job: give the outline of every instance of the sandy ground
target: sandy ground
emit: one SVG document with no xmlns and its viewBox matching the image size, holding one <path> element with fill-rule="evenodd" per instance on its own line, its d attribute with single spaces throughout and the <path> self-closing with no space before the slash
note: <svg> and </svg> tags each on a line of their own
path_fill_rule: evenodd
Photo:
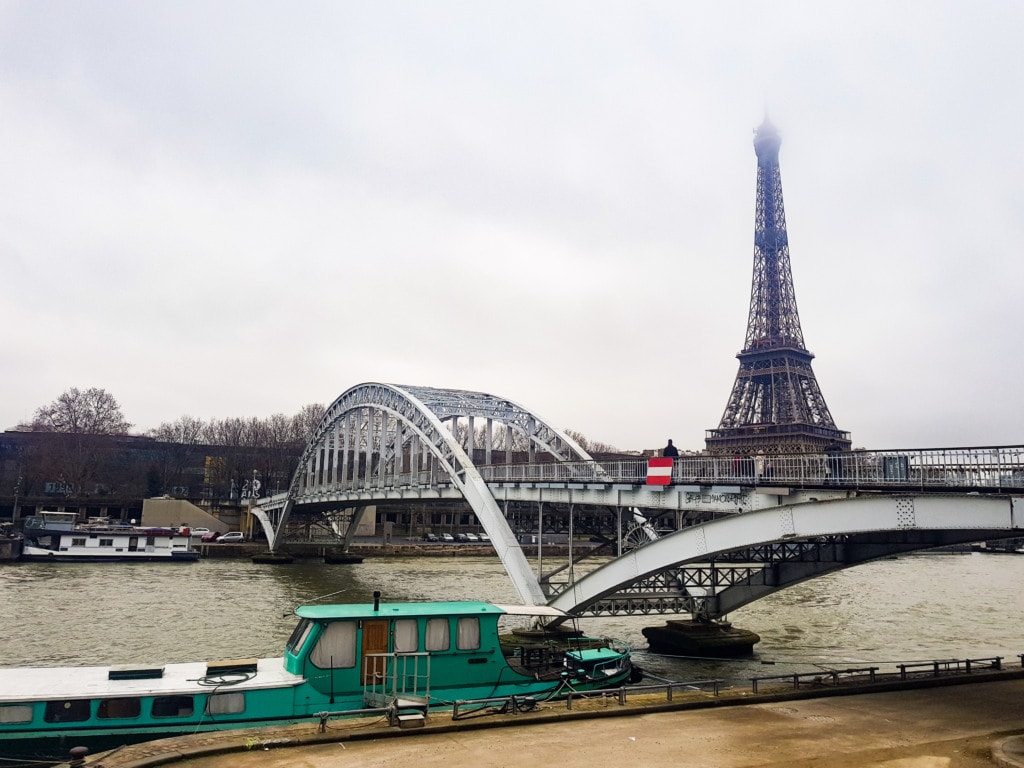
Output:
<svg viewBox="0 0 1024 768">
<path fill-rule="evenodd" d="M 980 768 L 995 765 L 990 756 L 992 745 L 1011 733 L 1024 733 L 1024 679 L 920 690 L 870 694 L 560 722 L 429 733 L 375 739 L 310 745 L 296 748 L 262 748 L 177 762 L 178 768 L 375 768 L 379 766 L 415 766 L 419 768 L 491 768 L 553 765 L 559 768 L 593 768 L 597 766 L 699 768 L 805 768 L 810 766 L 836 768 Z"/>
</svg>

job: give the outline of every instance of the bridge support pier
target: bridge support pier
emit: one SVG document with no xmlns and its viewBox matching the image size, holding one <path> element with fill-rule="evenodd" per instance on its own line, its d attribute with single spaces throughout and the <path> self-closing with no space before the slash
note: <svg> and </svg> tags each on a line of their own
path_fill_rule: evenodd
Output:
<svg viewBox="0 0 1024 768">
<path fill-rule="evenodd" d="M 730 622 L 691 620 L 668 620 L 663 627 L 643 627 L 642 633 L 648 641 L 651 652 L 699 657 L 726 658 L 744 657 L 752 654 L 754 645 L 760 641 L 760 636 L 751 631 L 733 627 Z"/>
</svg>

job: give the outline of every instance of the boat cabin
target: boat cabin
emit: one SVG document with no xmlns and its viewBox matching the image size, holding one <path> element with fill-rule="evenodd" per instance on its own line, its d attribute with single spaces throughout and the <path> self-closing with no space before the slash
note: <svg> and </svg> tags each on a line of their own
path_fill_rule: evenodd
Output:
<svg viewBox="0 0 1024 768">
<path fill-rule="evenodd" d="M 295 612 L 301 618 L 285 648 L 285 670 L 303 676 L 314 689 L 329 696 L 366 693 L 365 702 L 373 706 L 393 694 L 429 697 L 431 688 L 483 689 L 493 687 L 496 667 L 505 663 L 497 632 L 498 618 L 505 613 L 500 607 L 484 602 L 391 603 L 381 605 L 378 601 L 369 612 L 367 604 L 347 605 L 302 606 Z"/>
</svg>

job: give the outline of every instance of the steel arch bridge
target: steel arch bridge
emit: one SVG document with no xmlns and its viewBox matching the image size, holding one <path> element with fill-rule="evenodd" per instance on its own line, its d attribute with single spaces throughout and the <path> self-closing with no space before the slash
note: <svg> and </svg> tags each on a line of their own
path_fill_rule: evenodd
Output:
<svg viewBox="0 0 1024 768">
<path fill-rule="evenodd" d="M 367 503 L 352 505 L 351 491 L 358 489 L 371 498 L 375 491 L 450 482 L 467 501 L 490 538 L 521 599 L 528 604 L 543 604 L 547 600 L 518 542 L 470 455 L 475 451 L 476 420 L 484 420 L 484 461 L 490 465 L 497 425 L 503 445 L 510 447 L 517 440 L 526 447 L 532 462 L 539 451 L 559 462 L 593 463 L 592 457 L 568 436 L 533 413 L 510 400 L 479 392 L 364 382 L 344 392 L 327 409 L 299 461 L 285 498 L 273 520 L 268 512 L 276 506 L 273 502 L 252 510 L 267 530 L 271 551 L 278 545 L 297 502 L 307 509 L 332 509 L 345 502 L 355 511 L 345 520 L 347 544 Z M 464 449 L 456 435 L 465 428 L 468 448 Z"/>
<path fill-rule="evenodd" d="M 965 542 L 1021 536 L 1024 529 L 1024 499 L 1004 494 L 1008 476 L 1017 483 L 1021 452 L 1016 448 L 998 450 L 1000 460 L 983 494 L 940 485 L 946 493 L 885 486 L 782 491 L 755 487 L 728 466 L 718 469 L 711 486 L 681 484 L 669 489 L 654 489 L 608 462 L 597 463 L 574 440 L 519 404 L 493 395 L 460 390 L 368 383 L 349 388 L 329 406 L 304 450 L 287 492 L 263 501 L 251 511 L 261 521 L 273 551 L 284 538 L 295 509 L 304 520 L 319 515 L 347 548 L 366 507 L 379 502 L 437 499 L 467 502 L 488 535 L 523 603 L 549 603 L 568 612 L 599 614 L 688 613 L 713 620 L 767 594 L 816 576 L 893 554 Z M 661 537 L 647 525 L 637 547 L 578 579 L 570 551 L 569 564 L 544 577 L 534 573 L 498 502 L 500 498 L 538 501 L 554 498 L 619 508 L 688 508 L 690 526 Z M 513 466 L 506 472 L 491 459 L 512 445 L 528 452 L 531 464 Z M 709 521 L 705 498 L 722 500 Z M 796 466 L 785 473 L 787 484 L 805 472 Z M 694 473 L 686 459 L 673 472 Z M 477 422 L 483 422 L 482 446 L 477 447 Z M 486 466 L 476 467 L 470 456 L 482 456 Z M 990 457 L 992 449 L 966 452 Z M 959 469 L 964 450 L 953 452 Z M 920 472 L 933 475 L 930 463 Z M 539 452 L 547 462 L 535 463 Z M 528 482 L 511 479 L 524 474 Z"/>
</svg>

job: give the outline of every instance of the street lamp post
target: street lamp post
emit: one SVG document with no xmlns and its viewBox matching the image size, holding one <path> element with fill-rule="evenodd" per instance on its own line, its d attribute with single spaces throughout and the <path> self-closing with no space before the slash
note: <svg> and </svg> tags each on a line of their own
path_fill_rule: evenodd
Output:
<svg viewBox="0 0 1024 768">
<path fill-rule="evenodd" d="M 14 502 L 12 514 L 12 522 L 15 522 L 19 520 L 19 497 L 23 478 L 19 474 L 14 490 Z"/>
</svg>

